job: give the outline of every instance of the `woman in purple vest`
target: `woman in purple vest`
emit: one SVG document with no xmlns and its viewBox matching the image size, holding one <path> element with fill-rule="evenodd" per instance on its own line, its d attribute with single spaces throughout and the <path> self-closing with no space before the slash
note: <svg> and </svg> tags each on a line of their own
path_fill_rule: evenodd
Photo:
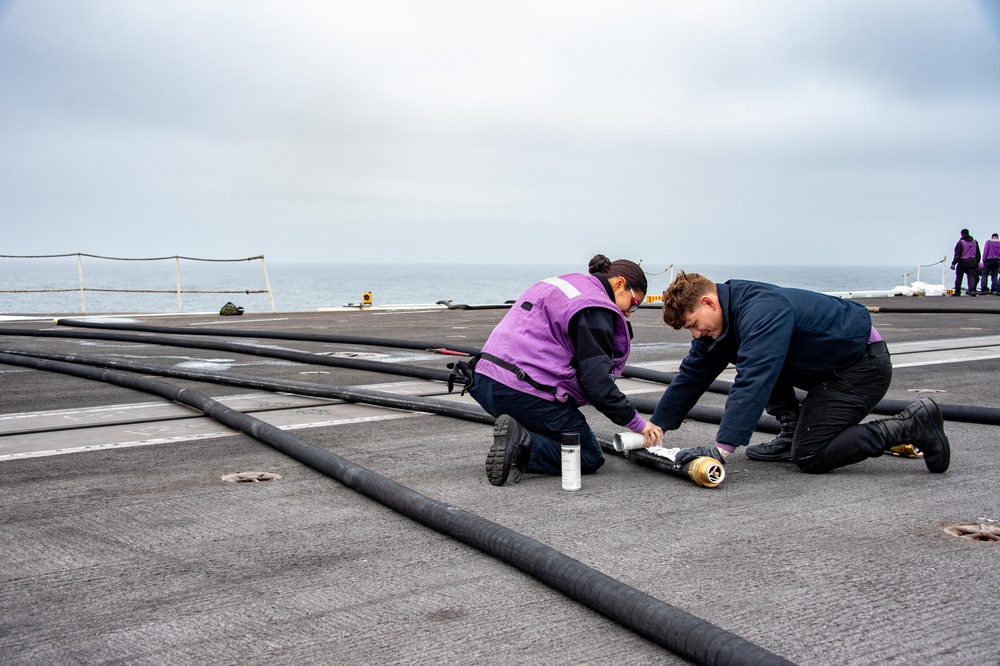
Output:
<svg viewBox="0 0 1000 666">
<path fill-rule="evenodd" d="M 495 417 L 494 440 L 486 461 L 487 479 L 494 485 L 504 485 L 513 466 L 515 484 L 524 472 L 554 475 L 561 474 L 561 440 L 564 433 L 579 433 L 581 445 L 581 472 L 593 473 L 605 463 L 601 448 L 578 406 L 592 404 L 614 423 L 645 436 L 646 446 L 656 445 L 662 436 L 661 428 L 644 420 L 614 383 L 624 368 L 630 350 L 631 330 L 627 320 L 646 296 L 647 284 L 644 272 L 635 262 L 596 255 L 589 263 L 589 275 L 571 274 L 546 279 L 533 285 L 517 300 L 493 332 L 474 362 L 475 376 L 469 392 L 486 411 Z"/>
</svg>

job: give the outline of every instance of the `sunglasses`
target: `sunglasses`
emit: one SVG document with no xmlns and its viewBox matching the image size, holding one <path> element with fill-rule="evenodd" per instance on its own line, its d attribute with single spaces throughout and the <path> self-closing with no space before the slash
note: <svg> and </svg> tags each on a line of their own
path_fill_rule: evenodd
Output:
<svg viewBox="0 0 1000 666">
<path fill-rule="evenodd" d="M 631 314 L 639 309 L 640 301 L 636 296 L 633 289 L 629 286 L 629 290 L 632 296 L 632 305 L 628 308 L 627 313 Z"/>
</svg>

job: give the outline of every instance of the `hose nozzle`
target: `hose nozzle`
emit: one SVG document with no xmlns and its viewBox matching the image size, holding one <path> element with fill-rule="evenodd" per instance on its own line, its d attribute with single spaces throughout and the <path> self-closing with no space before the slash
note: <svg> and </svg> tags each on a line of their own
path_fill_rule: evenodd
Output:
<svg viewBox="0 0 1000 666">
<path fill-rule="evenodd" d="M 687 475 L 697 484 L 706 487 L 712 488 L 718 486 L 725 479 L 725 470 L 724 465 L 712 457 L 703 456 L 694 459 L 687 464 Z"/>
</svg>

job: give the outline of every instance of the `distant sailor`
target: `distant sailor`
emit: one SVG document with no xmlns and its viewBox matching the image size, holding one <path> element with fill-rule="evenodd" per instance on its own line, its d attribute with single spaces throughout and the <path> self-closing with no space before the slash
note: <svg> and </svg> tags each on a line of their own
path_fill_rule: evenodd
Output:
<svg viewBox="0 0 1000 666">
<path fill-rule="evenodd" d="M 979 266 L 981 259 L 981 251 L 978 241 L 971 236 L 968 229 L 962 229 L 959 241 L 955 245 L 951 269 L 956 271 L 953 296 L 961 296 L 961 286 L 964 275 L 967 281 L 967 294 L 972 297 L 976 297 L 979 278 Z"/>
<path fill-rule="evenodd" d="M 780 434 L 771 442 L 747 447 L 747 458 L 768 461 L 791 461 L 804 472 L 821 473 L 879 456 L 896 445 L 911 443 L 922 451 L 928 471 L 941 474 L 949 468 L 950 448 L 939 407 L 928 397 L 914 403 L 893 418 L 861 423 L 888 391 L 893 373 L 889 353 L 866 308 L 857 303 L 806 290 L 786 288 L 759 282 L 732 280 L 720 285 L 699 274 L 680 272 L 663 295 L 663 322 L 675 329 L 686 328 L 694 337 L 690 350 L 650 419 L 665 430 L 677 429 L 702 394 L 730 363 L 735 364 L 736 374 L 714 445 L 682 449 L 675 458 L 680 463 L 706 454 L 722 462 L 737 447 L 747 445 L 764 408 L 780 420 Z M 794 388 L 808 393 L 800 405 Z"/>
<path fill-rule="evenodd" d="M 998 286 L 998 274 L 1000 274 L 1000 240 L 997 233 L 993 233 L 991 239 L 986 242 L 983 248 L 982 257 L 983 269 L 981 279 L 980 293 L 987 294 L 1000 295 L 1000 286 Z"/>
<path fill-rule="evenodd" d="M 603 255 L 596 255 L 589 263 L 589 274 L 570 274 L 546 279 L 530 287 L 514 304 L 490 336 L 481 353 L 473 360 L 474 375 L 465 364 L 464 380 L 472 397 L 496 419 L 492 446 L 486 460 L 486 476 L 492 485 L 504 485 L 513 467 L 515 484 L 523 473 L 559 475 L 561 467 L 561 436 L 566 433 L 579 433 L 581 445 L 581 472 L 587 474 L 595 472 L 605 463 L 601 448 L 579 407 L 590 403 L 616 424 L 643 435 L 646 446 L 657 445 L 662 435 L 661 429 L 643 419 L 615 383 L 629 356 L 632 335 L 628 319 L 645 297 L 648 282 L 642 269 L 632 261 L 620 259 L 613 262 Z"/>
</svg>

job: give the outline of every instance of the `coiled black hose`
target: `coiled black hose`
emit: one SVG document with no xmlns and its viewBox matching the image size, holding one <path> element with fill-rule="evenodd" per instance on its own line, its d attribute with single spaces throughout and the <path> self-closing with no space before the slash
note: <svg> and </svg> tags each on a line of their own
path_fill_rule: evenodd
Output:
<svg viewBox="0 0 1000 666">
<path fill-rule="evenodd" d="M 167 383 L 118 371 L 0 352 L 0 362 L 102 381 L 146 392 L 198 409 L 219 422 L 242 432 L 415 521 L 502 560 L 562 593 L 675 653 L 700 664 L 723 664 L 763 666 L 792 663 L 785 659 L 716 626 L 608 576 L 540 542 L 469 512 L 433 499 L 259 420 L 231 409 L 193 390 L 180 388 Z"/>
</svg>

